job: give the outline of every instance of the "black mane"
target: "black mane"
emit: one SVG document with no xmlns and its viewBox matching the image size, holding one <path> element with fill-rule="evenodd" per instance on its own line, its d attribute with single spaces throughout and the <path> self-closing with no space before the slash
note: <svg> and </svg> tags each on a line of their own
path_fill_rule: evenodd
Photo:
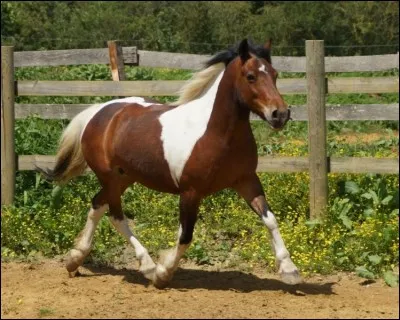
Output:
<svg viewBox="0 0 400 320">
<path fill-rule="evenodd" d="M 206 68 L 218 63 L 223 63 L 227 66 L 230 62 L 238 56 L 238 49 L 240 43 L 237 44 L 230 48 L 224 51 L 218 53 L 206 62 L 205 65 Z M 256 45 L 249 40 L 248 43 L 249 47 L 249 51 L 257 56 L 266 60 L 271 64 L 271 57 L 270 50 L 261 45 Z"/>
</svg>

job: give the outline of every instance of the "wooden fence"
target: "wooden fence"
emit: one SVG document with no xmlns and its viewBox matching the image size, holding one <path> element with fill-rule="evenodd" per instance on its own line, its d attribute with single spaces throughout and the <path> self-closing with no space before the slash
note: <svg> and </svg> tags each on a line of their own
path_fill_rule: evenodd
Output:
<svg viewBox="0 0 400 320">
<path fill-rule="evenodd" d="M 55 161 L 54 156 L 34 155 L 14 155 L 14 119 L 24 118 L 31 114 L 36 114 L 45 119 L 70 119 L 90 105 L 84 104 L 14 104 L 16 96 L 174 96 L 186 81 L 125 81 L 124 65 L 188 69 L 199 69 L 210 56 L 203 55 L 157 52 L 138 50 L 134 47 L 120 47 L 116 42 L 110 41 L 106 49 L 92 49 L 14 52 L 12 47 L 2 47 L 2 98 L 1 137 L 2 204 L 12 203 L 14 195 L 16 170 L 33 170 L 35 165 L 52 167 Z M 399 104 L 359 104 L 336 106 L 325 106 L 325 94 L 330 93 L 383 93 L 399 91 L 399 77 L 327 77 L 328 72 L 351 72 L 378 71 L 399 68 L 399 54 L 367 56 L 337 57 L 324 57 L 324 42 L 320 40 L 306 41 L 306 57 L 272 57 L 274 66 L 280 72 L 306 72 L 306 79 L 278 79 L 277 86 L 282 94 L 307 94 L 307 106 L 293 106 L 292 111 L 293 121 L 309 121 L 309 157 L 288 157 L 260 156 L 257 171 L 262 172 L 310 172 L 310 217 L 315 218 L 323 214 L 328 200 L 327 179 L 328 172 L 349 173 L 399 173 L 398 159 L 357 158 L 353 157 L 327 157 L 326 148 L 326 121 L 355 120 L 399 120 Z M 14 81 L 14 67 L 41 66 L 77 65 L 81 64 L 110 64 L 113 81 Z M 257 116 L 251 120 L 260 120 Z"/>
</svg>

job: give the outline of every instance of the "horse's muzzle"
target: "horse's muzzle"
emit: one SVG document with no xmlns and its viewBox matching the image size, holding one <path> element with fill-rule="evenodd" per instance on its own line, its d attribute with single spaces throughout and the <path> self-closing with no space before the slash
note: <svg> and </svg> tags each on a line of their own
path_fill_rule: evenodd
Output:
<svg viewBox="0 0 400 320">
<path fill-rule="evenodd" d="M 277 130 L 281 130 L 290 119 L 291 119 L 290 114 L 291 112 L 289 108 L 288 108 L 284 110 L 275 109 L 270 115 L 271 116 L 265 116 L 267 121 L 273 129 Z"/>
</svg>

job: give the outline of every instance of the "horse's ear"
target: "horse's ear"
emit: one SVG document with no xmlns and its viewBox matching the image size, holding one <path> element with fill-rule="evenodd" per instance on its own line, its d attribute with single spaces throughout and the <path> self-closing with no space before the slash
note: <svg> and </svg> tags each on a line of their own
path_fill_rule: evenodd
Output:
<svg viewBox="0 0 400 320">
<path fill-rule="evenodd" d="M 240 57 L 243 63 L 249 59 L 250 58 L 249 47 L 247 39 L 243 39 L 245 40 L 242 40 L 239 46 L 238 51 Z"/>
<path fill-rule="evenodd" d="M 271 50 L 272 42 L 272 38 L 271 38 L 264 44 L 264 48 L 270 50 Z"/>
</svg>

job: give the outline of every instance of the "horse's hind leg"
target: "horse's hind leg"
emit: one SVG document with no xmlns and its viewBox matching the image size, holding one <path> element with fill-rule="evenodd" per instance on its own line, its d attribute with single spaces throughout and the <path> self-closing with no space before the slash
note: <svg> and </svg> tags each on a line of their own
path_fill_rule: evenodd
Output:
<svg viewBox="0 0 400 320">
<path fill-rule="evenodd" d="M 282 281 L 292 285 L 300 283 L 302 279 L 298 270 L 294 263 L 292 261 L 279 231 L 278 225 L 274 215 L 268 207 L 261 184 L 256 174 L 255 173 L 243 179 L 235 186 L 235 190 L 243 197 L 250 206 L 260 217 L 269 230 L 271 236 L 272 244 Z"/>
<path fill-rule="evenodd" d="M 66 266 L 68 273 L 69 271 L 70 276 L 74 276 L 78 268 L 83 262 L 85 258 L 90 252 L 94 234 L 97 226 L 100 220 L 103 216 L 108 207 L 107 203 L 106 205 L 105 192 L 103 188 L 92 200 L 92 206 L 88 213 L 86 224 L 84 228 L 75 240 L 75 244 L 74 248 L 70 250 L 68 257 L 67 255 Z"/>
<path fill-rule="evenodd" d="M 122 211 L 121 202 L 121 193 L 115 193 L 113 194 L 109 196 L 110 221 L 116 229 L 119 232 L 125 237 L 128 242 L 132 244 L 135 249 L 135 252 L 140 264 L 139 270 L 148 280 L 153 280 L 155 270 L 156 266 L 148 253 L 147 249 L 143 246 L 133 234 L 128 225 L 128 221 Z"/>
<path fill-rule="evenodd" d="M 182 193 L 180 199 L 180 226 L 178 234 L 178 238 L 176 247 L 162 252 L 159 264 L 158 262 L 153 284 L 158 288 L 163 288 L 167 286 L 178 266 L 181 258 L 191 243 L 195 224 L 197 219 L 198 210 L 200 202 L 200 198 L 194 192 Z"/>
</svg>

